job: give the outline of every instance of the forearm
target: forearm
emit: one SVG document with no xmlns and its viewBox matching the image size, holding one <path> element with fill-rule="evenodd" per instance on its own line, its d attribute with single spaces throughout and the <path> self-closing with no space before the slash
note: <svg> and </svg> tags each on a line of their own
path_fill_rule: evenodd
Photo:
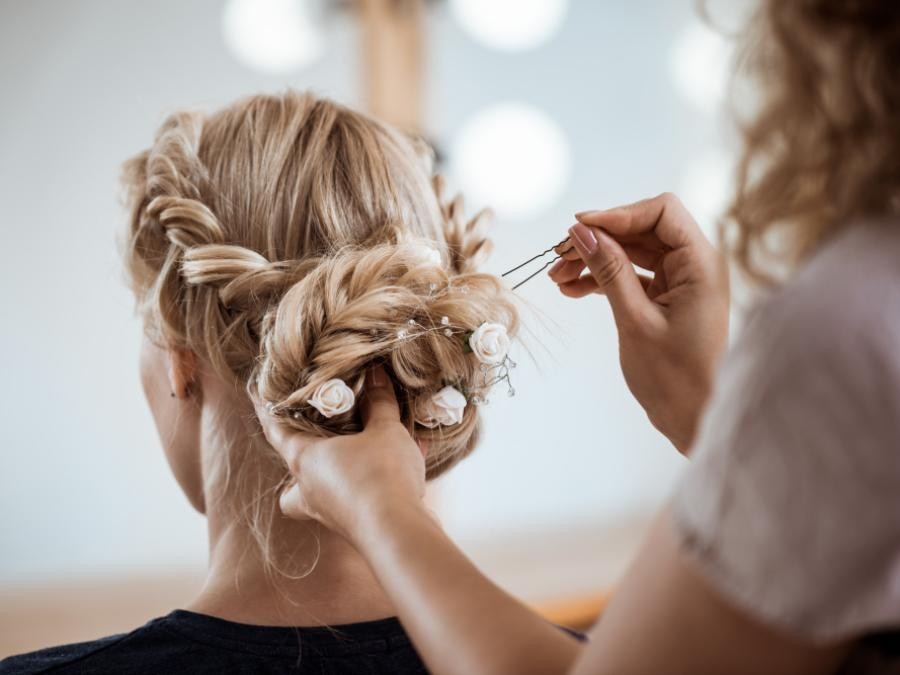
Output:
<svg viewBox="0 0 900 675">
<path fill-rule="evenodd" d="M 576 640 L 543 619 L 493 584 L 467 559 L 422 507 L 399 507 L 372 512 L 361 525 L 357 543 L 395 607 L 400 619 L 426 664 L 432 672 L 450 675 L 478 673 L 492 674 L 565 673 L 574 662 L 581 648 Z"/>
</svg>

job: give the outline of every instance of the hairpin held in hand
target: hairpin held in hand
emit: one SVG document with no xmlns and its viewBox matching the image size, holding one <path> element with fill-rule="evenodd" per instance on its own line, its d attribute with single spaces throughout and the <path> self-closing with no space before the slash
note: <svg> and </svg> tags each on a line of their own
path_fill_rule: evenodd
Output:
<svg viewBox="0 0 900 675">
<path fill-rule="evenodd" d="M 566 239 L 512 268 L 501 274 L 500 277 L 505 277 L 519 270 L 551 253 L 555 252 L 559 247 L 569 242 L 568 236 Z M 530 274 L 525 278 L 512 286 L 511 290 L 515 290 L 545 270 L 558 260 L 571 249 L 571 248 L 557 255 L 534 272 Z"/>
</svg>

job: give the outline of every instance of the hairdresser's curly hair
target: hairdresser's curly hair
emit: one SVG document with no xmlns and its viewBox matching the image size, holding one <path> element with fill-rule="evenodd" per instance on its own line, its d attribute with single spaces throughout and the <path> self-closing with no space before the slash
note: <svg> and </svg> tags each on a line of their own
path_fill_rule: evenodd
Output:
<svg viewBox="0 0 900 675">
<path fill-rule="evenodd" d="M 738 172 L 738 191 L 724 222 L 724 239 L 741 267 L 753 281 L 769 284 L 777 279 L 776 269 L 794 265 L 842 226 L 861 218 L 896 214 L 900 208 L 900 23 L 900 3 L 877 0 L 764 0 L 758 10 L 744 45 L 742 62 L 763 97 L 758 111 L 744 129 L 745 151 Z"/>
<path fill-rule="evenodd" d="M 359 394 L 367 367 L 384 363 L 397 388 L 405 423 L 421 438 L 428 440 L 427 476 L 437 476 L 472 450 L 478 433 L 478 408 L 468 404 L 461 424 L 430 429 L 414 424 L 414 402 L 450 384 L 472 395 L 484 385 L 484 376 L 471 354 L 464 353 L 465 335 L 486 321 L 502 323 L 512 336 L 518 324 L 511 296 L 495 277 L 475 271 L 491 247 L 484 233 L 486 217 L 464 218 L 461 199 L 444 200 L 442 181 L 432 175 L 430 154 L 417 142 L 362 114 L 309 94 L 290 92 L 283 95 L 250 97 L 211 115 L 189 112 L 173 114 L 162 125 L 151 148 L 126 163 L 125 178 L 131 215 L 125 246 L 126 267 L 148 332 L 159 345 L 193 350 L 222 378 L 279 406 L 299 408 L 303 414 L 285 417 L 285 423 L 322 436 L 359 430 L 359 415 L 354 411 L 328 419 L 306 403 L 315 387 L 331 378 L 342 378 Z M 442 264 L 424 264 L 421 250 L 426 244 L 440 252 Z M 405 340 L 398 337 L 412 319 L 416 323 Z"/>
</svg>

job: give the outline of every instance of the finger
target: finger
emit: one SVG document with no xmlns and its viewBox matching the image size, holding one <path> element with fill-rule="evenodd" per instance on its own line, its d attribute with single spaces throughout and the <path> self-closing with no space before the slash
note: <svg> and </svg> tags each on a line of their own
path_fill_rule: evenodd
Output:
<svg viewBox="0 0 900 675">
<path fill-rule="evenodd" d="M 653 251 L 662 252 L 672 249 L 661 241 L 655 232 L 644 232 L 620 235 L 607 231 L 617 242 L 624 247 L 631 246 L 638 246 Z"/>
<path fill-rule="evenodd" d="M 374 423 L 400 421 L 400 412 L 392 382 L 383 367 L 378 366 L 367 371 L 365 389 L 365 398 L 362 408 L 363 423 L 366 427 Z"/>
<path fill-rule="evenodd" d="M 288 435 L 292 430 L 288 429 L 285 425 L 281 424 L 277 418 L 269 412 L 267 405 L 261 399 L 254 397 L 253 402 L 256 414 L 261 426 L 266 439 L 274 448 L 283 445 Z"/>
<path fill-rule="evenodd" d="M 577 299 L 582 298 L 590 294 L 599 292 L 597 283 L 593 276 L 589 274 L 569 282 L 562 283 L 558 285 L 560 292 L 564 295 L 568 297 Z"/>
<path fill-rule="evenodd" d="M 570 238 L 567 237 L 559 244 L 552 249 L 558 255 L 563 255 L 568 252 L 573 250 L 574 248 Z"/>
<path fill-rule="evenodd" d="M 616 237 L 610 234 L 621 245 L 632 262 L 646 269 L 651 270 L 655 269 L 665 252 L 661 245 L 652 245 L 636 237 Z M 581 257 L 573 244 L 569 250 L 565 251 L 550 270 L 550 277 L 557 280 L 554 274 L 564 269 L 563 262 L 581 261 Z"/>
<path fill-rule="evenodd" d="M 558 284 L 559 290 L 568 297 L 575 298 L 581 298 L 592 293 L 603 294 L 603 291 L 598 286 L 596 279 L 590 274 L 579 277 L 574 280 Z M 654 278 L 648 275 L 641 274 L 637 274 L 638 278 L 642 287 L 649 297 L 653 297 L 650 291 Z"/>
<path fill-rule="evenodd" d="M 577 260 L 572 261 L 560 260 L 552 267 L 548 273 L 551 279 L 558 284 L 572 281 L 580 277 L 582 272 L 586 266 L 582 259 L 578 256 Z"/>
<path fill-rule="evenodd" d="M 260 400 L 254 397 L 253 401 L 256 414 L 267 442 L 280 454 L 290 468 L 296 466 L 297 456 L 311 443 L 317 440 L 315 436 L 297 431 L 284 423 L 282 419 L 270 413 L 266 405 Z"/>
<path fill-rule="evenodd" d="M 602 231 L 589 228 L 581 224 L 577 224 L 570 229 L 575 244 L 596 282 L 599 290 L 607 296 L 614 313 L 617 324 L 621 326 L 627 323 L 642 321 L 653 307 L 646 295 L 635 270 L 622 247 Z"/>
<path fill-rule="evenodd" d="M 667 274 L 661 265 L 654 276 L 652 283 L 648 288 L 648 296 L 653 300 L 665 292 L 668 288 Z"/>
<path fill-rule="evenodd" d="M 564 260 L 571 261 L 580 259 L 577 250 L 574 245 L 571 245 L 567 248 L 563 249 L 557 253 Z"/>
<path fill-rule="evenodd" d="M 602 228 L 614 237 L 618 237 L 652 232 L 665 244 L 671 247 L 680 247 L 701 241 L 706 241 L 696 222 L 676 196 L 670 193 L 665 193 L 660 196 L 607 210 L 598 210 L 576 213 L 577 220 L 586 225 Z"/>
<path fill-rule="evenodd" d="M 283 491 L 279 497 L 279 506 L 282 513 L 286 516 L 296 520 L 310 520 L 312 517 L 308 510 L 298 483 L 294 482 L 287 489 Z"/>
<path fill-rule="evenodd" d="M 654 271 L 657 267 L 663 256 L 663 252 L 658 250 L 652 250 L 640 245 L 634 245 L 622 244 L 623 249 L 631 262 L 646 270 Z"/>
</svg>

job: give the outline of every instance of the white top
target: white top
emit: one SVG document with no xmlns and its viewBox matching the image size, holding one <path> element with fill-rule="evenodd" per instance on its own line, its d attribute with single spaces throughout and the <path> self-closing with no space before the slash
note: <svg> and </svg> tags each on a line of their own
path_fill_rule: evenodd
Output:
<svg viewBox="0 0 900 675">
<path fill-rule="evenodd" d="M 755 310 L 724 363 L 692 453 L 692 462 L 675 496 L 673 511 L 682 544 L 704 577 L 725 597 L 756 618 L 798 636 L 820 642 L 848 639 L 882 630 L 900 630 L 900 222 L 852 226 L 824 246 L 796 275 Z"/>
</svg>

